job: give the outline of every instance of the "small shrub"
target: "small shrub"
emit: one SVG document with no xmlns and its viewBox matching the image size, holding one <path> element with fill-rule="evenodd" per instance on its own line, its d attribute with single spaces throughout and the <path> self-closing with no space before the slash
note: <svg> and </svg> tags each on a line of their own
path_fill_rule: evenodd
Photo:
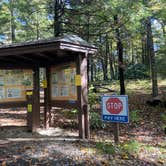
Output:
<svg viewBox="0 0 166 166">
<path fill-rule="evenodd" d="M 162 113 L 164 114 L 160 114 L 162 115 L 160 116 L 162 120 L 162 121 L 166 122 L 166 114 Z"/>
<path fill-rule="evenodd" d="M 164 113 L 160 115 L 161 119 L 163 121 L 162 130 L 163 128 L 165 135 L 166 133 L 166 113 L 165 115 Z"/>
<path fill-rule="evenodd" d="M 67 109 L 63 110 L 63 112 L 64 117 L 67 117 L 65 118 L 71 119 L 76 118 L 78 111 L 79 110 L 75 109 L 70 110 Z"/>
<path fill-rule="evenodd" d="M 130 112 L 130 116 L 129 116 L 131 121 L 134 122 L 138 122 L 142 119 L 139 114 L 140 110 L 134 110 Z"/>
<path fill-rule="evenodd" d="M 128 79 L 142 79 L 149 78 L 149 75 L 147 70 L 145 66 L 145 65 L 138 63 L 139 64 L 136 64 L 132 65 L 134 64 L 129 65 L 127 69 L 126 68 L 124 75 L 125 73 L 125 78 Z"/>
<path fill-rule="evenodd" d="M 105 125 L 101 119 L 101 116 L 96 112 L 90 112 L 90 128 L 93 129 L 104 129 L 105 127 Z"/>
<path fill-rule="evenodd" d="M 98 142 L 96 143 L 96 147 L 101 153 L 108 154 L 114 154 L 115 153 L 115 149 L 113 145 L 109 143 Z"/>
<path fill-rule="evenodd" d="M 92 107 L 92 106 L 96 104 L 98 102 L 98 98 L 97 94 L 93 92 L 93 88 L 94 88 L 92 84 L 89 88 L 88 98 L 88 102 L 90 106 L 91 109 Z"/>
<path fill-rule="evenodd" d="M 141 147 L 141 144 L 135 140 L 131 140 L 121 146 L 121 150 L 126 152 L 127 153 L 131 154 L 136 153 L 138 153 Z"/>
</svg>

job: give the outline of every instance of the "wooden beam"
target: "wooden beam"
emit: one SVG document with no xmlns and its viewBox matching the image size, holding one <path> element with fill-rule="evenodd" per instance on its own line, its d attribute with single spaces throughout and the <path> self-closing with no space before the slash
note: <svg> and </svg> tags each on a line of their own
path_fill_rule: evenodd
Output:
<svg viewBox="0 0 166 166">
<path fill-rule="evenodd" d="M 33 58 L 26 57 L 22 55 L 14 55 L 14 57 L 18 57 L 17 58 L 26 60 L 34 63 L 38 63 L 38 61 L 31 59 Z"/>
<path fill-rule="evenodd" d="M 12 46 L 1 48 L 0 49 L 0 56 L 18 55 L 26 54 L 35 53 L 46 51 L 51 51 L 59 49 L 59 43 L 51 43 L 47 44 L 38 44 L 26 45 Z"/>
<path fill-rule="evenodd" d="M 36 66 L 33 70 L 34 73 L 33 78 L 34 84 L 33 82 L 34 87 L 33 92 L 33 103 L 32 118 L 33 120 L 32 121 L 33 125 L 32 123 L 32 131 L 35 132 L 38 127 L 39 129 L 40 125 L 40 91 L 39 76 L 39 66 Z"/>
<path fill-rule="evenodd" d="M 53 58 L 41 52 L 35 54 L 46 59 L 50 61 L 55 61 L 55 58 Z"/>
<path fill-rule="evenodd" d="M 84 113 L 84 117 L 85 133 L 85 138 L 89 139 L 90 137 L 90 133 L 89 118 L 88 102 L 88 83 L 87 68 L 87 55 L 86 53 L 82 56 L 81 67 L 80 65 L 81 79 L 81 85 L 82 87 L 81 92 L 81 96 L 82 108 Z"/>
<path fill-rule="evenodd" d="M 16 102 L 6 102 L 0 103 L 0 108 L 11 108 L 14 107 L 12 108 L 22 107 L 26 107 L 27 105 L 27 101 L 23 101 L 19 102 L 20 101 Z"/>
<path fill-rule="evenodd" d="M 10 63 L 11 62 L 15 63 L 18 62 L 18 61 L 12 58 L 13 59 L 5 57 L 0 57 L 0 60 L 3 61 Z"/>
<path fill-rule="evenodd" d="M 68 43 L 63 42 L 65 43 L 60 43 L 60 49 L 63 50 L 70 50 L 71 51 L 84 53 L 89 54 L 94 54 L 97 50 L 98 49 L 94 47 L 90 47 L 86 46 L 88 47 L 79 45 L 75 45 Z"/>
<path fill-rule="evenodd" d="M 33 109 L 33 97 L 34 99 L 33 95 L 32 90 L 28 90 L 26 91 L 27 103 L 27 107 L 26 105 L 27 109 L 27 125 L 28 131 L 32 132 L 33 118 L 33 111 L 32 113 Z"/>
<path fill-rule="evenodd" d="M 77 86 L 77 92 L 79 107 L 79 116 L 78 114 L 79 120 L 79 137 L 84 139 L 85 138 L 89 139 L 90 135 L 89 120 L 88 103 L 88 93 L 87 70 L 87 54 L 82 54 L 80 53 L 77 58 L 77 74 L 80 75 L 81 75 L 81 86 Z"/>
<path fill-rule="evenodd" d="M 50 68 L 48 67 L 47 66 L 45 71 L 46 73 L 46 83 L 47 85 L 44 89 L 44 127 L 47 128 L 50 126 L 51 120 L 51 111 L 50 113 L 51 109 L 51 105 L 50 104 L 51 98 L 50 93 L 51 95 L 50 91 L 51 91 L 50 85 L 51 87 L 50 82 Z"/>
<path fill-rule="evenodd" d="M 84 118 L 83 106 L 82 97 L 82 86 L 80 85 L 81 86 L 77 86 L 77 98 L 79 106 L 78 107 L 79 113 L 78 111 L 78 115 L 79 131 L 79 138 L 85 139 L 85 128 L 84 121 L 85 123 Z M 79 54 L 79 56 L 77 56 L 76 69 L 76 73 L 77 75 L 81 75 L 81 68 L 80 68 L 82 60 L 82 56 Z"/>
</svg>

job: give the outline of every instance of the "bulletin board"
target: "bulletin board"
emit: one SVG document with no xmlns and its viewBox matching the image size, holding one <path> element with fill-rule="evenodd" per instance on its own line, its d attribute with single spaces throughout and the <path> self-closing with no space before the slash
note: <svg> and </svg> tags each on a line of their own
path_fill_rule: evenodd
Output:
<svg viewBox="0 0 166 166">
<path fill-rule="evenodd" d="M 32 90 L 33 88 L 33 74 L 32 70 L 20 70 L 14 69 L 16 70 L 0 70 L 0 103 L 5 102 L 25 101 L 26 101 L 26 90 Z"/>
<path fill-rule="evenodd" d="M 75 81 L 76 73 L 76 65 L 75 63 L 71 63 L 66 65 L 65 64 L 54 67 L 51 68 L 51 80 L 50 78 L 51 86 L 51 99 L 54 100 L 77 100 L 77 90 Z"/>
</svg>

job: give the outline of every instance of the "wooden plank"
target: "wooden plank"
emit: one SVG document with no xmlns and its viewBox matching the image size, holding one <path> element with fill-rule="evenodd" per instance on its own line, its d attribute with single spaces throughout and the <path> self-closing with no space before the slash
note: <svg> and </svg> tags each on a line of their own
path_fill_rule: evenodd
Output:
<svg viewBox="0 0 166 166">
<path fill-rule="evenodd" d="M 4 69 L 8 70 L 15 69 L 30 69 L 34 68 L 34 64 L 31 63 L 27 64 L 21 62 L 20 64 L 20 62 L 16 63 L 1 63 L 0 61 L 0 70 L 4 70 Z"/>
<path fill-rule="evenodd" d="M 42 44 L 41 44 L 35 43 L 31 45 L 27 45 L 13 46 L 15 45 L 8 47 L 0 48 L 0 57 L 2 56 L 17 55 L 25 54 L 30 53 L 38 53 L 44 51 L 49 51 L 47 50 L 51 51 L 49 50 L 56 51 L 58 48 L 59 50 L 59 43 Z"/>
<path fill-rule="evenodd" d="M 26 107 L 27 105 L 27 101 L 19 102 L 21 101 L 17 102 L 10 102 L 0 103 L 0 108 L 13 108 L 22 107 Z"/>
</svg>

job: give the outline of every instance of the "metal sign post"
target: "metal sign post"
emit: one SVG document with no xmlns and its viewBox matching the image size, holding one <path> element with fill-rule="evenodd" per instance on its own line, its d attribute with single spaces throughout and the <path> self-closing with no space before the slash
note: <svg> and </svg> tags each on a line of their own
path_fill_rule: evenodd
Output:
<svg viewBox="0 0 166 166">
<path fill-rule="evenodd" d="M 119 123 L 128 123 L 129 121 L 128 100 L 128 96 L 126 95 L 114 95 L 110 96 L 102 96 L 102 120 L 105 121 L 111 122 L 115 122 L 114 139 L 117 144 L 119 141 Z"/>
</svg>

